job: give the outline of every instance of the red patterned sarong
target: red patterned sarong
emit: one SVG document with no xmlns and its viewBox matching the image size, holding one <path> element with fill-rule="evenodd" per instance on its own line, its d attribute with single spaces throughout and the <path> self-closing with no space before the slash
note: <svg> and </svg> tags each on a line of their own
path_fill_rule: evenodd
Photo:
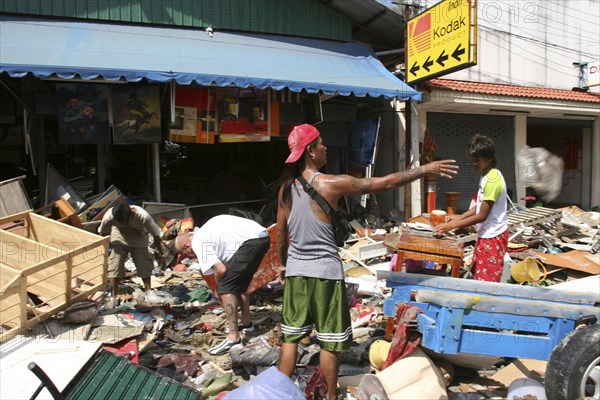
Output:
<svg viewBox="0 0 600 400">
<path fill-rule="evenodd" d="M 472 269 L 474 273 L 474 279 L 478 280 L 494 282 L 500 282 L 503 273 L 504 263 L 504 256 L 507 251 L 508 243 L 508 229 L 501 234 L 492 238 L 478 238 L 475 245 Z"/>
</svg>

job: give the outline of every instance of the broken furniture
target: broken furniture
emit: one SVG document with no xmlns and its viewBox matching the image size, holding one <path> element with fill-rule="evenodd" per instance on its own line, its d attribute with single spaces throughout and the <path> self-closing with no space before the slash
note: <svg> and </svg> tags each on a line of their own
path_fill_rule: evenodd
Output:
<svg viewBox="0 0 600 400">
<path fill-rule="evenodd" d="M 513 212 L 508 215 L 508 219 L 509 229 L 511 232 L 520 227 L 522 225 L 529 226 L 537 224 L 542 224 L 551 220 L 556 225 L 559 230 L 562 230 L 562 226 L 560 220 L 562 215 L 561 211 L 544 207 L 534 207 L 532 208 L 528 208 L 518 212 Z"/>
<path fill-rule="evenodd" d="M 84 195 L 80 194 L 61 173 L 48 162 L 46 173 L 46 187 L 45 192 L 42 198 L 44 204 L 48 204 L 54 199 L 64 196 L 70 203 L 77 212 L 79 212 L 88 206 L 83 197 Z"/>
<path fill-rule="evenodd" d="M 538 207 L 528 208 L 516 211 L 509 211 L 508 218 L 508 226 L 509 232 L 513 233 L 524 227 L 532 226 L 538 224 L 544 224 L 550 222 L 554 224 L 559 231 L 563 231 L 563 227 L 561 221 L 562 211 L 539 206 Z M 477 238 L 477 234 L 471 234 L 457 239 L 457 243 L 465 243 L 471 241 L 475 241 Z"/>
<path fill-rule="evenodd" d="M 193 389 L 170 379 L 157 374 L 126 359 L 105 350 L 101 350 L 93 356 L 83 368 L 69 383 L 61 393 L 47 375 L 34 361 L 27 366 L 42 381 L 29 400 L 34 400 L 45 387 L 55 400 L 78 399 L 90 400 L 95 399 L 110 399 L 114 398 L 127 399 L 162 399 L 185 400 L 200 399 L 199 393 Z"/>
<path fill-rule="evenodd" d="M 73 208 L 63 196 L 58 199 L 46 205 L 35 210 L 34 212 L 44 216 L 70 225 L 79 228 L 83 228 L 81 221 Z"/>
<path fill-rule="evenodd" d="M 451 277 L 458 277 L 460 273 L 460 269 L 462 265 L 463 250 L 454 239 L 441 239 L 415 235 L 404 232 L 391 237 L 384 243 L 397 249 L 397 256 L 396 271 L 399 272 L 405 259 L 422 260 L 436 262 L 442 264 L 448 264 L 452 266 Z"/>
<path fill-rule="evenodd" d="M 351 239 L 347 240 L 347 244 L 354 242 L 348 249 L 341 247 L 339 248 L 343 261 L 352 260 L 368 270 L 368 266 L 365 262 L 370 259 L 381 257 L 386 255 L 390 252 L 388 246 L 386 246 L 383 240 L 376 240 L 368 236 L 363 236 L 358 239 Z"/>
<path fill-rule="evenodd" d="M 393 272 L 378 271 L 378 279 L 386 279 L 388 287 L 393 288 L 392 296 L 384 302 L 383 313 L 389 317 L 395 317 L 397 305 L 405 302 L 422 309 L 415 322 L 415 326 L 422 334 L 422 345 L 438 353 L 449 354 L 465 353 L 520 358 L 547 360 L 555 347 L 565 336 L 574 330 L 579 321 L 600 319 L 600 307 L 595 306 L 600 300 L 600 293 L 582 293 L 527 286 Z"/>
<path fill-rule="evenodd" d="M 127 200 L 120 190 L 113 185 L 112 185 L 100 195 L 99 199 L 95 200 L 90 206 L 84 209 L 84 211 L 79 214 L 79 218 L 82 222 L 85 230 L 96 232 L 97 229 L 105 213 L 111 208 L 119 204 L 126 204 Z M 98 224 L 93 224 L 96 220 Z"/>
<path fill-rule="evenodd" d="M 104 290 L 106 282 L 106 270 L 109 238 L 99 236 L 39 215 L 29 210 L 0 219 L 0 227 L 6 224 L 21 225 L 20 235 L 0 228 L 0 343 L 33 327 L 78 301 L 84 300 L 95 292 Z"/>
<path fill-rule="evenodd" d="M 21 176 L 0 182 L 0 217 L 2 217 L 24 211 L 31 209 L 31 205 L 24 186 L 23 181 L 27 176 Z"/>
</svg>

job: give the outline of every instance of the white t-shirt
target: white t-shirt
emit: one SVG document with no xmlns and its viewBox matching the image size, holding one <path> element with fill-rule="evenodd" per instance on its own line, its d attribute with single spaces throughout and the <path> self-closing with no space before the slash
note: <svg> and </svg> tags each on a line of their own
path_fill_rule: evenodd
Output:
<svg viewBox="0 0 600 400">
<path fill-rule="evenodd" d="M 479 213 L 483 201 L 493 201 L 494 203 L 486 220 L 476 226 L 478 236 L 481 238 L 490 238 L 495 237 L 502 233 L 508 229 L 507 200 L 507 193 L 506 184 L 502 174 L 498 169 L 492 168 L 484 175 L 480 179 L 477 197 L 476 212 Z"/>
<path fill-rule="evenodd" d="M 213 267 L 218 261 L 227 265 L 234 254 L 244 242 L 248 240 L 267 236 L 266 229 L 255 221 L 245 218 L 228 215 L 220 215 L 210 219 L 201 227 L 194 232 L 192 242 L 192 248 L 197 258 L 203 274 L 208 275 L 214 273 Z"/>
</svg>

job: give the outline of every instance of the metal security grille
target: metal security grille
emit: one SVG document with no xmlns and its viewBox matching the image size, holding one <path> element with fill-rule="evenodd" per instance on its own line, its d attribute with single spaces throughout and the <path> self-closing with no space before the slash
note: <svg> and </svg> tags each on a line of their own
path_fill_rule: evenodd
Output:
<svg viewBox="0 0 600 400">
<path fill-rule="evenodd" d="M 460 192 L 458 207 L 458 212 L 463 212 L 468 209 L 471 199 L 477 190 L 480 175 L 467 160 L 466 151 L 469 140 L 475 133 L 481 133 L 493 139 L 496 147 L 497 168 L 503 173 L 509 191 L 516 195 L 516 169 L 514 137 L 514 123 L 512 117 L 427 112 L 427 126 L 431 136 L 437 145 L 436 157 L 443 159 L 455 159 L 460 167 L 459 174 L 452 180 L 442 178 L 438 179 L 437 186 L 436 209 L 446 209 L 445 192 Z"/>
</svg>

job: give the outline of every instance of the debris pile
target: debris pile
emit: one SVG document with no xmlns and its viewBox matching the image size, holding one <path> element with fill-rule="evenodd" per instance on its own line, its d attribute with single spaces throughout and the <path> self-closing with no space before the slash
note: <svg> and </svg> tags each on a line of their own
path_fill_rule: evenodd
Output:
<svg viewBox="0 0 600 400">
<path fill-rule="evenodd" d="M 210 279 L 202 275 L 196 260 L 183 258 L 171 252 L 165 256 L 167 268 L 162 270 L 157 259 L 151 281 L 152 291 L 145 293 L 132 260 L 126 262 L 127 274 L 115 299 L 101 287 L 83 298 L 67 296 L 59 306 L 54 307 L 48 291 L 28 288 L 31 304 L 23 304 L 32 323 L 21 327 L 22 336 L 7 342 L 10 323 L 2 319 L 3 352 L 18 340 L 24 346 L 26 336 L 47 344 L 82 342 L 98 344 L 89 352 L 108 351 L 123 361 L 141 366 L 155 377 L 186 387 L 202 399 L 227 398 L 272 398 L 281 389 L 290 398 L 318 398 L 322 392 L 324 379 L 319 368 L 319 347 L 314 332 L 299 344 L 296 373 L 291 380 L 277 371 L 281 341 L 280 337 L 281 305 L 284 287 L 276 280 L 277 258 L 272 254 L 261 266 L 251 289 L 251 325 L 241 328 L 242 347 L 220 356 L 211 356 L 207 350 L 225 339 L 227 325 L 224 311 Z M 376 229 L 367 229 L 354 223 L 356 232 L 340 250 L 344 268 L 354 341 L 350 349 L 341 353 L 339 375 L 340 399 L 365 399 L 377 394 L 390 397 L 470 399 L 526 396 L 543 386 L 547 361 L 477 354 L 439 354 L 421 345 L 419 310 L 396 305 L 393 311 L 385 310 L 396 289 L 381 277 L 396 272 L 426 277 L 456 276 L 469 280 L 473 235 L 467 230 L 455 232 L 443 239 L 462 252 L 456 263 L 449 252 L 417 256 L 421 252 L 399 245 L 408 237 L 433 239 L 428 215 L 424 214 L 403 224 L 387 223 Z M 503 282 L 508 285 L 566 288 L 581 292 L 597 291 L 598 280 L 581 279 L 600 277 L 599 235 L 600 214 L 571 207 L 555 210 L 541 207 L 528 209 L 514 207 L 510 218 L 510 241 Z M 79 212 L 64 198 L 36 212 L 77 229 L 93 232 L 106 209 L 128 200 L 116 187 L 112 187 Z M 153 215 L 162 228 L 165 244 L 173 240 L 178 232 L 193 229 L 193 220 L 184 214 L 176 218 L 161 214 L 161 203 L 152 203 L 158 211 Z M 23 235 L 28 226 L 5 217 L 0 220 L 3 235 Z M 15 395 L 3 386 L 2 397 Z M 6 297 L 10 287 L 2 287 L 2 297 Z M 157 247 L 151 243 L 150 249 L 153 255 Z M 49 314 L 39 313 L 45 307 Z"/>
</svg>

